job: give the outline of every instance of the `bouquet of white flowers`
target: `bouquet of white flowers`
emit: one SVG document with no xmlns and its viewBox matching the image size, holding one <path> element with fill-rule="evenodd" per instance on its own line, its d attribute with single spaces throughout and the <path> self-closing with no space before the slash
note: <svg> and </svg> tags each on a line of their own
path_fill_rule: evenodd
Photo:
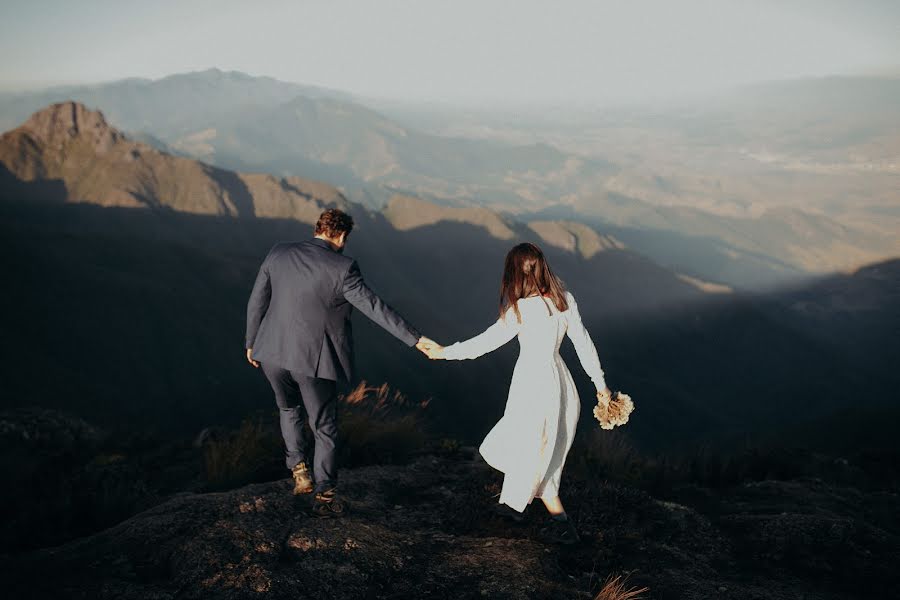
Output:
<svg viewBox="0 0 900 600">
<path fill-rule="evenodd" d="M 634 409 L 634 404 L 629 396 L 620 391 L 616 391 L 610 395 L 609 393 L 598 394 L 598 404 L 593 408 L 593 413 L 603 429 L 611 430 L 618 425 L 622 425 L 628 422 L 629 416 Z"/>
</svg>

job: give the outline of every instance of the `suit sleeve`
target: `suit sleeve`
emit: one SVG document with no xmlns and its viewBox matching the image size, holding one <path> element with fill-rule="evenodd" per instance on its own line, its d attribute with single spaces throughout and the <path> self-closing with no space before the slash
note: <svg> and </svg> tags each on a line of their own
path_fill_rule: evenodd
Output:
<svg viewBox="0 0 900 600">
<path fill-rule="evenodd" d="M 569 303 L 567 333 L 573 344 L 580 362 L 582 366 L 593 382 L 598 391 L 606 387 L 604 372 L 601 366 L 595 345 L 581 318 L 577 304 L 573 295 L 568 294 L 567 299 Z"/>
<path fill-rule="evenodd" d="M 474 359 L 493 351 L 508 342 L 517 335 L 521 326 L 516 317 L 514 310 L 510 308 L 506 312 L 504 316 L 500 318 L 483 332 L 467 340 L 447 346 L 444 350 L 444 358 L 448 360 L 457 360 Z"/>
<path fill-rule="evenodd" d="M 363 278 L 357 262 L 353 261 L 349 268 L 342 285 L 342 296 L 351 304 L 371 320 L 407 345 L 414 346 L 422 335 L 398 313 L 386 303 L 372 290 L 368 287 Z"/>
<path fill-rule="evenodd" d="M 269 257 L 267 256 L 260 268 L 249 299 L 247 307 L 246 339 L 245 347 L 249 349 L 254 347 L 255 339 L 261 323 L 267 311 L 271 297 L 271 282 L 268 267 Z"/>
</svg>

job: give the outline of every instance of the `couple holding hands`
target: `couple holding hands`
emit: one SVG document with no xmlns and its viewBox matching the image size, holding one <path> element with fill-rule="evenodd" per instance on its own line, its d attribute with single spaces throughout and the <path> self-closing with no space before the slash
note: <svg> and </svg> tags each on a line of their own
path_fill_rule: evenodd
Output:
<svg viewBox="0 0 900 600">
<path fill-rule="evenodd" d="M 365 284 L 357 262 L 342 253 L 354 223 L 351 216 L 335 208 L 322 212 L 311 240 L 275 244 L 261 265 L 247 306 L 246 359 L 255 367 L 261 368 L 273 389 L 280 416 L 280 426 L 286 449 L 286 466 L 293 472 L 295 494 L 315 493 L 311 512 L 320 517 L 343 516 L 349 505 L 337 492 L 336 444 L 337 440 L 337 382 L 352 379 L 352 341 L 350 318 L 353 307 L 406 344 L 415 347 L 434 360 L 475 359 L 518 337 L 521 350 L 513 371 L 504 415 L 486 436 L 478 450 L 489 465 L 505 474 L 499 501 L 516 518 L 534 498 L 540 498 L 550 513 L 546 533 L 556 541 L 569 544 L 578 540 L 577 530 L 568 518 L 559 497 L 560 476 L 573 440 L 581 406 L 572 376 L 558 352 L 565 335 L 570 336 L 582 366 L 595 384 L 599 400 L 608 402 L 611 395 L 593 342 L 582 321 L 575 298 L 552 272 L 540 248 L 528 242 L 514 246 L 505 257 L 498 320 L 479 335 L 445 347 L 423 336 Z M 308 465 L 303 433 L 304 420 L 309 422 L 314 438 L 313 465 Z"/>
</svg>

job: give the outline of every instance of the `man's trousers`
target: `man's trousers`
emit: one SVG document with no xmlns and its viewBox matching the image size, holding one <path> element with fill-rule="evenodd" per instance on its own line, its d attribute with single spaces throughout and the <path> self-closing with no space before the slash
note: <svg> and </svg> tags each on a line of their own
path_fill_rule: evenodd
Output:
<svg viewBox="0 0 900 600">
<path fill-rule="evenodd" d="M 309 465 L 307 458 L 309 447 L 303 426 L 305 419 L 309 423 L 314 439 L 314 463 L 311 468 L 316 492 L 321 492 L 335 487 L 337 483 L 336 452 L 337 436 L 337 394 L 335 381 L 302 375 L 276 366 L 262 363 L 261 367 L 273 390 L 280 415 L 280 427 L 286 450 L 286 466 L 291 469 L 302 461 Z"/>
</svg>

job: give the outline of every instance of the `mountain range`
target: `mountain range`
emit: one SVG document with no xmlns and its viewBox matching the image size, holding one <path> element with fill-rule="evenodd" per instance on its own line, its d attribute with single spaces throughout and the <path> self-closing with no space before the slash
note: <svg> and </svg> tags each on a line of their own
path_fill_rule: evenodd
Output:
<svg viewBox="0 0 900 600">
<path fill-rule="evenodd" d="M 895 79 L 869 77 L 794 81 L 742 89 L 731 95 L 682 106 L 619 108 L 598 112 L 567 111 L 484 113 L 457 110 L 446 115 L 394 105 L 336 91 L 212 69 L 154 80 L 136 80 L 0 95 L 0 125 L 10 129 L 50 102 L 75 99 L 104 112 L 113 124 L 157 148 L 225 169 L 329 181 L 352 201 L 378 211 L 398 194 L 446 206 L 488 208 L 522 220 L 565 220 L 579 222 L 619 240 L 662 265 L 696 278 L 733 288 L 761 290 L 836 270 L 851 271 L 860 265 L 899 255 L 897 203 L 898 85 Z"/>
<path fill-rule="evenodd" d="M 496 319 L 496 292 L 504 253 L 518 240 L 542 242 L 553 265 L 578 298 L 612 386 L 630 392 L 639 406 L 628 432 L 639 444 L 656 447 L 682 445 L 725 435 L 747 435 L 827 418 L 851 407 L 889 411 L 898 380 L 889 362 L 897 353 L 897 315 L 900 261 L 888 261 L 772 294 L 746 293 L 666 268 L 634 251 L 625 239 L 582 223 L 556 219 L 524 220 L 483 207 L 447 206 L 396 192 L 381 211 L 355 202 L 334 186 L 302 178 L 236 172 L 158 150 L 110 126 L 104 115 L 72 101 L 48 106 L 0 137 L 0 225 L 8 293 L 3 295 L 4 330 L 14 342 L 3 346 L 7 407 L 34 404 L 71 411 L 105 424 L 128 423 L 166 431 L 191 431 L 218 422 L 233 422 L 252 410 L 270 410 L 270 393 L 261 375 L 244 362 L 242 342 L 245 303 L 257 269 L 269 246 L 280 240 L 305 238 L 322 207 L 341 206 L 358 221 L 347 251 L 358 258 L 369 283 L 425 333 L 445 343 L 473 335 Z M 474 441 L 500 416 L 515 350 L 512 345 L 473 363 L 434 363 L 407 349 L 364 320 L 357 321 L 360 375 L 371 382 L 388 381 L 416 399 L 434 397 L 434 428 Z M 584 377 L 578 379 L 586 407 L 593 399 Z M 576 373 L 574 353 L 567 346 L 564 355 Z"/>
</svg>

